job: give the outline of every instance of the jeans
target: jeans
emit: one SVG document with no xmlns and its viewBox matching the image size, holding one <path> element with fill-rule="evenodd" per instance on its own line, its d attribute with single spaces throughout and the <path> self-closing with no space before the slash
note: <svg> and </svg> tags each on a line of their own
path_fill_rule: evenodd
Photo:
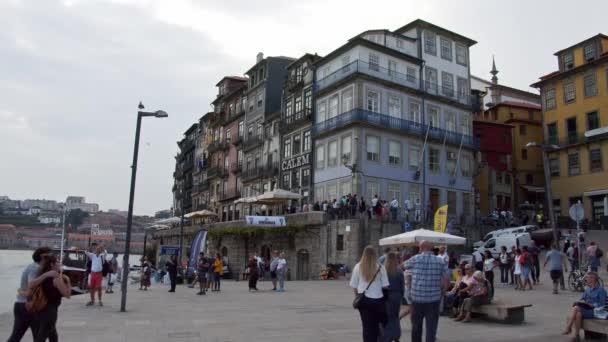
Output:
<svg viewBox="0 0 608 342">
<path fill-rule="evenodd" d="M 363 342 L 377 342 L 380 336 L 380 324 L 384 324 L 386 321 L 386 312 L 384 300 L 382 298 L 378 299 L 373 299 L 364 297 L 359 308 L 359 311 L 362 323 L 362 328 Z"/>
<path fill-rule="evenodd" d="M 284 289 L 285 273 L 284 269 L 280 270 L 277 270 L 277 277 L 280 289 Z"/>
<path fill-rule="evenodd" d="M 214 272 L 213 290 L 214 289 L 217 291 L 221 290 L 220 289 L 221 281 L 221 277 L 220 273 L 216 272 Z"/>
<path fill-rule="evenodd" d="M 169 276 L 171 285 L 171 291 L 175 291 L 176 285 L 176 283 L 177 273 L 169 272 Z"/>
<path fill-rule="evenodd" d="M 13 311 L 14 313 L 14 320 L 13 329 L 11 334 L 7 342 L 18 342 L 22 339 L 26 332 L 29 327 L 32 333 L 34 339 L 36 335 L 36 330 L 34 325 L 32 325 L 32 318 L 31 314 L 27 311 L 25 307 L 25 303 L 15 302 Z"/>
<path fill-rule="evenodd" d="M 504 284 L 508 283 L 509 271 L 509 265 L 507 264 L 502 264 L 501 262 L 500 266 L 501 282 L 503 284 Z"/>
<path fill-rule="evenodd" d="M 440 300 L 436 302 L 426 303 L 413 303 L 412 308 L 412 314 L 411 319 L 412 323 L 411 342 L 422 342 L 422 331 L 423 321 L 426 320 L 426 334 L 425 342 L 434 342 L 436 339 L 436 335 L 438 324 Z"/>
<path fill-rule="evenodd" d="M 58 337 L 56 329 L 56 324 L 58 316 L 58 306 L 48 306 L 40 312 L 34 315 L 33 323 L 36 327 L 37 330 L 36 337 L 34 338 L 34 342 L 44 342 L 48 339 L 51 342 L 58 342 Z"/>
</svg>

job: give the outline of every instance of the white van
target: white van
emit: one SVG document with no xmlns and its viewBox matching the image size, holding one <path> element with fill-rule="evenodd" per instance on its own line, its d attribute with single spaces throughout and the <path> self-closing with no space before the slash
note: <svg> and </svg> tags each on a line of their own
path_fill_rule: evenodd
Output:
<svg viewBox="0 0 608 342">
<path fill-rule="evenodd" d="M 501 251 L 501 247 L 505 246 L 510 253 L 512 247 L 521 248 L 525 246 L 531 246 L 532 242 L 531 237 L 529 233 L 520 233 L 515 235 L 513 234 L 504 234 L 497 237 L 489 239 L 483 246 L 476 248 L 479 252 L 483 253 L 487 250 L 489 250 L 494 258 L 498 257 Z"/>
<path fill-rule="evenodd" d="M 478 241 L 473 244 L 474 247 L 480 247 L 485 245 L 489 240 L 493 238 L 497 238 L 498 236 L 511 234 L 511 235 L 523 233 L 530 233 L 538 228 L 534 225 L 527 225 L 523 226 L 501 229 L 497 230 L 487 233 L 483 240 Z"/>
</svg>

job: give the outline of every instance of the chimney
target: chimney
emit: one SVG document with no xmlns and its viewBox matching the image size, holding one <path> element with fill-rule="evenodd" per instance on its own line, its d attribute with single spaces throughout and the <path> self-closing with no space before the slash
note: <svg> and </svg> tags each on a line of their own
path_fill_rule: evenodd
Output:
<svg viewBox="0 0 608 342">
<path fill-rule="evenodd" d="M 265 55 L 261 52 L 259 52 L 256 56 L 256 64 L 263 60 L 264 56 Z"/>
</svg>

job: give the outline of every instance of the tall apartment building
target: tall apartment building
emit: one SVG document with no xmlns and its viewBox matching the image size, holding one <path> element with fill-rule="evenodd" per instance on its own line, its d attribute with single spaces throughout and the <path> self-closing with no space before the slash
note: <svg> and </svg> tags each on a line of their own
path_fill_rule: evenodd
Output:
<svg viewBox="0 0 608 342">
<path fill-rule="evenodd" d="M 315 123 L 311 132 L 315 138 L 314 195 L 316 201 L 331 200 L 345 194 L 355 193 L 369 202 L 376 193 L 385 199 L 411 200 L 422 212 L 431 213 L 441 205 L 449 204 L 449 215 L 459 220 L 472 218 L 473 207 L 472 180 L 474 153 L 479 147 L 478 141 L 472 136 L 469 47 L 475 44 L 473 40 L 422 20 L 416 20 L 394 31 L 374 30 L 361 33 L 317 62 L 315 68 Z"/>
<path fill-rule="evenodd" d="M 225 77 L 217 83 L 218 90 L 217 98 L 213 101 L 215 111 L 211 120 L 211 127 L 213 131 L 213 141 L 208 147 L 209 154 L 211 159 L 211 168 L 207 172 L 208 179 L 212 182 L 211 187 L 213 191 L 219 218 L 223 221 L 239 218 L 241 211 L 233 202 L 240 197 L 242 185 L 241 177 L 243 154 L 240 144 L 243 140 L 244 130 L 245 109 L 247 101 L 245 93 L 247 89 L 247 78 L 236 76 Z"/>
<path fill-rule="evenodd" d="M 192 200 L 193 210 L 194 211 L 209 209 L 210 196 L 209 193 L 209 183 L 207 180 L 207 170 L 209 161 L 207 148 L 208 148 L 207 138 L 210 115 L 204 114 L 198 121 L 198 126 L 197 135 L 195 139 L 194 162 L 194 169 L 192 174 L 193 180 Z"/>
<path fill-rule="evenodd" d="M 601 33 L 555 53 L 558 64 L 558 70 L 542 77 L 533 86 L 539 88 L 542 96 L 543 126 L 547 143 L 559 147 L 549 153 L 553 203 L 556 216 L 567 216 L 569 206 L 581 200 L 587 217 L 592 225 L 599 225 L 602 217 L 608 214 L 608 171 L 603 162 L 608 159 L 608 134 L 595 134 L 608 127 L 608 36 Z"/>
<path fill-rule="evenodd" d="M 95 203 L 87 203 L 85 197 L 79 196 L 67 196 L 65 204 L 67 210 L 72 210 L 79 209 L 86 212 L 91 213 L 95 213 L 99 211 L 99 205 Z"/>
<path fill-rule="evenodd" d="M 287 71 L 287 66 L 295 60 L 287 57 L 268 57 L 264 58 L 262 52 L 256 56 L 256 64 L 245 73 L 249 79 L 246 94 L 247 99 L 246 118 L 244 125 L 245 137 L 242 146 L 244 157 L 244 167 L 242 175 L 243 188 L 246 196 L 255 196 L 271 190 L 278 184 L 279 168 L 279 126 L 281 107 L 281 95 Z"/>
<path fill-rule="evenodd" d="M 545 201 L 544 176 L 541 152 L 536 149 L 526 149 L 526 144 L 532 141 L 542 141 L 543 137 L 541 116 L 540 95 L 500 84 L 497 75 L 499 73 L 493 59 L 491 72 L 492 76 L 491 81 L 475 76 L 471 76 L 471 88 L 482 95 L 483 109 L 474 113 L 474 124 L 475 136 L 481 140 L 480 168 L 477 173 L 475 189 L 479 200 L 478 206 L 482 215 L 487 215 L 495 208 L 517 211 L 520 204 L 527 202 L 541 208 L 546 208 Z"/>
<path fill-rule="evenodd" d="M 184 133 L 184 138 L 177 143 L 180 151 L 176 156 L 176 166 L 174 174 L 173 198 L 175 215 L 181 215 L 182 207 L 185 215 L 193 210 L 192 205 L 193 177 L 193 173 L 195 161 L 194 156 L 195 148 L 195 144 L 198 134 L 198 124 L 194 123 Z"/>
<path fill-rule="evenodd" d="M 313 114 L 313 95 L 314 75 L 313 64 L 321 58 L 316 55 L 306 54 L 287 66 L 287 77 L 283 86 L 281 119 L 280 124 L 281 143 L 280 162 L 280 188 L 301 194 L 303 197 L 299 204 L 310 203 L 313 184 L 312 171 L 312 141 L 311 130 Z"/>
</svg>

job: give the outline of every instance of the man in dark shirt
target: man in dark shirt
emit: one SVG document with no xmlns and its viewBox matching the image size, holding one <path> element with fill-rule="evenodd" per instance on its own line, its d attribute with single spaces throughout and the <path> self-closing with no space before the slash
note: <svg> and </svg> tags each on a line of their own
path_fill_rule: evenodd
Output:
<svg viewBox="0 0 608 342">
<path fill-rule="evenodd" d="M 177 269 L 177 259 L 175 255 L 172 255 L 166 263 L 165 266 L 170 278 L 171 287 L 169 291 L 167 292 L 175 292 L 176 285 Z"/>
<path fill-rule="evenodd" d="M 199 277 L 200 291 L 196 294 L 200 295 L 204 295 L 206 294 L 208 275 L 210 264 L 209 260 L 204 256 L 204 252 L 200 252 L 199 256 L 198 265 L 198 275 Z"/>
<path fill-rule="evenodd" d="M 532 255 L 533 261 L 533 265 L 531 269 L 531 274 L 534 285 L 536 285 L 540 283 L 540 259 L 539 261 L 540 255 L 540 248 L 537 247 L 536 242 L 532 239 L 532 244 L 528 248 L 529 253 Z"/>
</svg>

